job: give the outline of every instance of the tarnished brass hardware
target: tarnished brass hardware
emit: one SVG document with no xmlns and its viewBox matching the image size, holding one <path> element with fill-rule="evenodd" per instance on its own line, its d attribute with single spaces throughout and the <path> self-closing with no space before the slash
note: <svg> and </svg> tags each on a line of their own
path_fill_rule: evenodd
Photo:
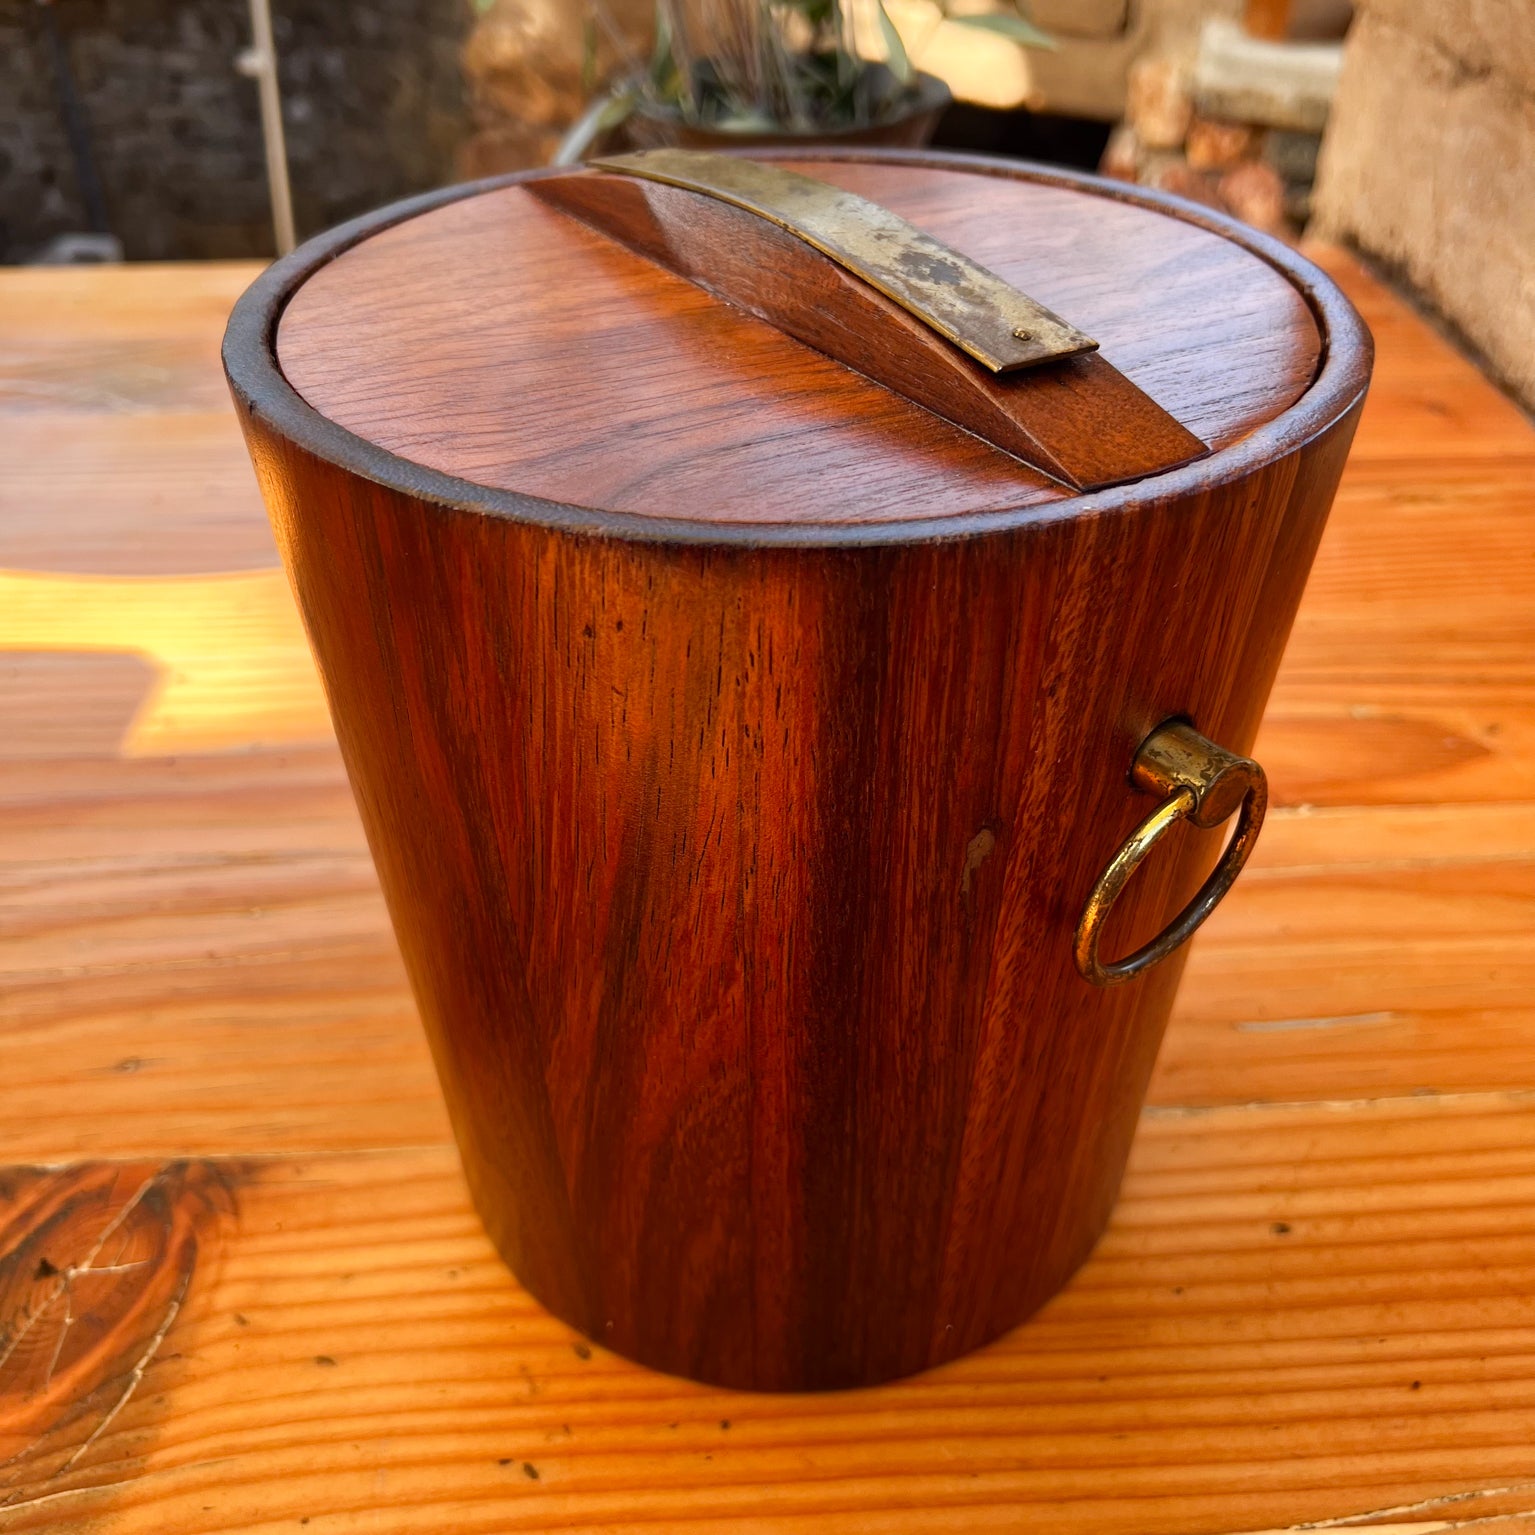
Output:
<svg viewBox="0 0 1535 1535">
<path fill-rule="evenodd" d="M 1131 770 L 1131 782 L 1143 792 L 1165 796 L 1162 803 L 1130 835 L 1100 877 L 1086 903 L 1075 933 L 1074 958 L 1080 974 L 1094 985 L 1109 986 L 1125 982 L 1169 956 L 1193 935 L 1222 899 L 1244 867 L 1259 834 L 1267 807 L 1267 783 L 1263 770 L 1255 761 L 1227 752 L 1182 721 L 1165 723 L 1141 745 Z M 1234 813 L 1239 813 L 1238 825 L 1216 869 L 1185 908 L 1156 938 L 1123 959 L 1105 963 L 1098 957 L 1102 931 L 1110 910 L 1129 878 L 1162 836 L 1180 819 L 1206 829 L 1219 826 Z"/>
<path fill-rule="evenodd" d="M 749 211 L 785 229 L 877 289 L 993 372 L 1002 373 L 1098 349 L 1098 343 L 985 268 L 877 204 L 825 182 L 743 158 L 677 149 L 659 149 L 592 160 L 593 168 L 657 181 L 707 195 Z"/>
</svg>

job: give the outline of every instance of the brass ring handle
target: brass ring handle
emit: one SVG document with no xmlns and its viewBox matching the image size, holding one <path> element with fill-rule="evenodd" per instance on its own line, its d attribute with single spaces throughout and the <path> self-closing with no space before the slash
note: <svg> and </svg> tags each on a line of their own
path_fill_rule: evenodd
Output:
<svg viewBox="0 0 1535 1535">
<path fill-rule="evenodd" d="M 1125 982 L 1164 959 L 1187 941 L 1221 901 L 1247 862 L 1260 831 L 1267 806 L 1267 781 L 1257 762 L 1228 752 L 1179 720 L 1160 726 L 1139 748 L 1131 773 L 1131 783 L 1144 792 L 1165 795 L 1163 802 L 1130 834 L 1097 882 L 1086 903 L 1075 933 L 1074 958 L 1082 977 L 1097 986 L 1110 986 Z M 1136 869 L 1164 834 L 1180 819 L 1206 829 L 1218 826 L 1239 811 L 1237 828 L 1216 869 L 1176 918 L 1155 938 L 1125 958 L 1105 963 L 1098 957 L 1102 931 L 1113 904 Z"/>
</svg>

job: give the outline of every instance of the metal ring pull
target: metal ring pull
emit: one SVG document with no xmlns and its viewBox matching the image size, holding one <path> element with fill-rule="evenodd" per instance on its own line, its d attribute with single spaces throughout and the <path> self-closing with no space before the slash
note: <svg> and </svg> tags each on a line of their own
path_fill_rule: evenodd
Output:
<svg viewBox="0 0 1535 1535">
<path fill-rule="evenodd" d="M 1075 933 L 1074 956 L 1080 974 L 1094 985 L 1109 986 L 1125 982 L 1169 956 L 1193 935 L 1226 894 L 1244 866 L 1256 842 L 1266 811 L 1268 794 L 1265 773 L 1255 761 L 1228 752 L 1179 720 L 1160 726 L 1140 747 L 1131 770 L 1131 782 L 1144 793 L 1164 795 L 1164 800 L 1129 836 L 1098 880 L 1087 901 Z M 1218 865 L 1195 896 L 1167 928 L 1140 949 L 1120 960 L 1103 963 L 1098 952 L 1103 928 L 1113 904 L 1136 869 L 1159 840 L 1179 819 L 1204 829 L 1216 828 L 1239 811 L 1237 828 Z"/>
</svg>

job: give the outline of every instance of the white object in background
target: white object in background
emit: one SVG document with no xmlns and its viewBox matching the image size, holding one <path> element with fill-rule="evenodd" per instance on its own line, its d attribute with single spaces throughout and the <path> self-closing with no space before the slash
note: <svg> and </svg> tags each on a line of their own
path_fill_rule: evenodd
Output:
<svg viewBox="0 0 1535 1535">
<path fill-rule="evenodd" d="M 257 81 L 267 175 L 277 253 L 282 256 L 291 251 L 296 243 L 289 176 L 269 0 L 249 0 L 253 45 L 236 58 L 235 64 L 240 73 Z"/>
<path fill-rule="evenodd" d="M 36 266 L 119 263 L 125 258 L 120 241 L 113 234 L 95 232 L 71 232 L 55 236 L 39 251 L 28 259 L 26 264 Z"/>
<path fill-rule="evenodd" d="M 1250 37 L 1235 23 L 1218 17 L 1207 22 L 1201 33 L 1194 70 L 1193 89 L 1196 108 L 1207 116 L 1295 131 L 1319 133 L 1326 125 L 1342 67 L 1343 43 L 1271 41 Z"/>
</svg>

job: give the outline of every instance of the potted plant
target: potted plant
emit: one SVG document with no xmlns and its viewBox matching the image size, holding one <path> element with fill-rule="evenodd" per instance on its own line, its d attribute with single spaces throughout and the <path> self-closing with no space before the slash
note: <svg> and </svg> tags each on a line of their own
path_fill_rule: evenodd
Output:
<svg viewBox="0 0 1535 1535">
<path fill-rule="evenodd" d="M 951 97 L 943 81 L 916 68 L 882 0 L 699 0 L 655 0 L 655 42 L 648 62 L 627 72 L 591 104 L 560 145 L 554 164 L 569 164 L 617 139 L 629 148 L 673 144 L 706 149 L 809 141 L 915 146 L 927 143 Z M 978 13 L 951 10 L 952 0 L 937 0 L 937 17 L 1004 35 L 1026 47 L 1054 47 L 1054 42 L 1017 10 Z M 859 11 L 872 22 L 883 44 L 884 59 L 873 59 L 861 50 L 854 19 Z M 605 22 L 601 0 L 593 0 L 594 29 Z"/>
</svg>

